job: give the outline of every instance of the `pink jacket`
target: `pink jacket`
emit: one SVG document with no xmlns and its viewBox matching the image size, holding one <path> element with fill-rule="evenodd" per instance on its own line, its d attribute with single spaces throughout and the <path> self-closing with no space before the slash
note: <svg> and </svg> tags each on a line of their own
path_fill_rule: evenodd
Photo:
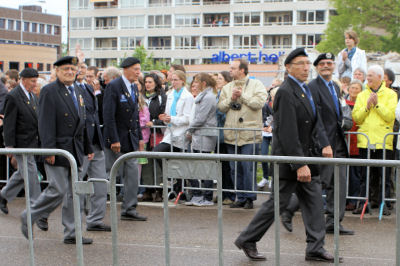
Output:
<svg viewBox="0 0 400 266">
<path fill-rule="evenodd" d="M 147 106 L 144 106 L 140 112 L 139 113 L 139 120 L 141 128 L 143 140 L 145 144 L 149 142 L 150 134 L 150 128 L 146 127 L 146 123 L 150 121 L 150 114 L 149 110 Z"/>
</svg>

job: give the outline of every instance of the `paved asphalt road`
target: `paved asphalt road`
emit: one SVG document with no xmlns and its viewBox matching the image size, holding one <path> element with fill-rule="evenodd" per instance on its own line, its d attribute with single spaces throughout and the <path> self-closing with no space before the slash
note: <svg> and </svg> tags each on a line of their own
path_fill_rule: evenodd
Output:
<svg viewBox="0 0 400 266">
<path fill-rule="evenodd" d="M 171 265 L 218 265 L 218 252 L 217 207 L 202 208 L 179 205 L 170 208 L 171 252 Z M 345 227 L 355 230 L 356 236 L 340 236 L 340 255 L 344 257 L 344 265 L 395 265 L 395 242 L 396 227 L 394 214 L 379 221 L 376 212 L 372 215 L 367 214 L 362 223 L 358 217 L 348 212 L 343 223 Z M 161 204 L 143 203 L 138 209 L 141 214 L 148 216 L 148 222 L 139 222 L 119 221 L 119 243 L 120 265 L 164 265 L 164 243 L 163 211 Z M 232 209 L 224 207 L 224 265 L 274 265 L 274 233 L 273 226 L 258 245 L 259 251 L 268 257 L 267 262 L 250 262 L 244 254 L 233 245 L 233 241 L 250 220 L 266 196 L 260 196 L 254 210 Z M 66 245 L 61 242 L 63 238 L 61 220 L 59 207 L 49 218 L 49 232 L 43 232 L 34 226 L 34 245 L 36 265 L 76 265 L 76 251 L 74 245 Z M 19 215 L 24 207 L 24 199 L 19 198 L 9 204 L 10 213 L 8 215 L 0 214 L 0 265 L 29 265 L 28 241 L 21 235 Z M 281 225 L 281 265 L 322 265 L 317 263 L 309 263 L 304 261 L 305 235 L 301 216 L 298 212 L 294 219 L 294 233 L 288 233 Z M 84 246 L 84 259 L 86 265 L 112 265 L 111 234 L 103 232 L 88 232 L 84 231 L 84 235 L 94 239 L 94 245 Z M 326 235 L 326 248 L 333 253 L 333 235 Z M 109 224 L 109 215 L 105 220 Z"/>
</svg>

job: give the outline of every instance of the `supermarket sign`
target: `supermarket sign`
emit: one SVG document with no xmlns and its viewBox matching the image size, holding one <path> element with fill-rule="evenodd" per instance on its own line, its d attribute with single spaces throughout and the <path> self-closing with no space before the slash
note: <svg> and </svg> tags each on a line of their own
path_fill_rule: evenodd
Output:
<svg viewBox="0 0 400 266">
<path fill-rule="evenodd" d="M 247 59 L 250 63 L 265 63 L 270 62 L 274 63 L 278 62 L 279 58 L 280 57 L 286 53 L 284 51 L 280 51 L 277 53 L 272 53 L 268 54 L 261 51 L 257 53 L 247 52 L 249 53 L 230 53 L 223 51 L 219 51 L 219 53 L 216 53 L 212 55 L 212 63 L 228 63 L 233 60 L 239 58 L 243 58 Z"/>
</svg>

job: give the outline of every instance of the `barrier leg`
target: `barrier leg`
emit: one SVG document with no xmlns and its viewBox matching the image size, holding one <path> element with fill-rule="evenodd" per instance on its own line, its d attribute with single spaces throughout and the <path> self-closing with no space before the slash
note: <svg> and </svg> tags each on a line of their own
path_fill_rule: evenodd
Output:
<svg viewBox="0 0 400 266">
<path fill-rule="evenodd" d="M 280 265 L 280 206 L 279 202 L 280 198 L 279 191 L 279 165 L 276 163 L 274 163 L 274 213 L 275 223 L 274 227 L 275 231 L 275 265 Z"/>
<path fill-rule="evenodd" d="M 339 166 L 335 164 L 334 169 L 334 261 L 335 265 L 339 265 Z"/>
<path fill-rule="evenodd" d="M 75 235 L 76 242 L 77 260 L 77 265 L 82 266 L 84 265 L 83 256 L 82 234 L 81 222 L 80 201 L 80 196 L 76 193 L 76 189 L 74 183 L 79 181 L 78 174 L 78 170 L 76 164 L 75 165 L 71 165 L 71 176 L 73 201 L 74 213 Z"/>
<path fill-rule="evenodd" d="M 118 266 L 119 262 L 118 255 L 118 248 L 117 227 L 117 209 L 116 202 L 117 204 L 116 193 L 116 176 L 118 172 L 119 166 L 120 168 L 120 163 L 118 163 L 112 167 L 110 173 L 110 210 L 111 220 L 112 241 L 113 263 L 114 266 Z"/>
<path fill-rule="evenodd" d="M 222 202 L 222 178 L 219 178 L 218 183 L 217 199 L 218 205 L 218 231 L 219 231 L 218 235 L 219 255 L 219 266 L 223 266 L 224 265 L 223 260 L 223 221 Z"/>
<path fill-rule="evenodd" d="M 397 168 L 396 181 L 396 265 L 399 266 L 400 266 L 400 168 Z"/>
<path fill-rule="evenodd" d="M 164 230 L 165 234 L 164 238 L 165 250 L 165 264 L 166 266 L 170 266 L 170 248 L 169 229 L 169 219 L 168 198 L 168 188 L 167 184 L 168 180 L 167 176 L 168 174 L 166 166 L 165 159 L 163 159 L 163 193 L 164 213 Z M 173 189 L 173 184 L 172 187 Z"/>
<path fill-rule="evenodd" d="M 28 230 L 29 242 L 30 260 L 30 264 L 31 266 L 35 265 L 34 258 L 33 240 L 32 227 L 31 209 L 30 202 L 30 195 L 29 186 L 28 171 L 27 160 L 27 156 L 25 153 L 23 156 L 22 154 L 23 161 L 23 165 L 18 167 L 22 167 L 25 189 L 25 194 L 27 213 L 27 222 Z"/>
</svg>

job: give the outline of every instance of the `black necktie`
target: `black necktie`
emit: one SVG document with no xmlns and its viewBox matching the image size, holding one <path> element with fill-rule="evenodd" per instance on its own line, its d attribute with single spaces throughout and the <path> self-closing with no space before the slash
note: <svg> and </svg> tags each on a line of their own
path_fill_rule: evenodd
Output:
<svg viewBox="0 0 400 266">
<path fill-rule="evenodd" d="M 338 98 L 336 92 L 332 83 L 333 82 L 329 82 L 329 87 L 330 93 L 332 97 L 333 101 L 335 105 L 336 113 L 338 118 L 340 117 L 340 113 L 339 108 Z"/>
<path fill-rule="evenodd" d="M 131 86 L 131 97 L 134 103 L 135 103 L 135 88 L 136 84 L 132 83 Z"/>
<path fill-rule="evenodd" d="M 78 102 L 75 95 L 74 88 L 73 86 L 69 86 L 68 89 L 72 98 L 74 104 L 77 111 L 79 112 L 79 109 Z"/>
<path fill-rule="evenodd" d="M 316 115 L 316 111 L 315 106 L 310 90 L 306 84 L 303 84 L 303 87 L 308 99 L 309 99 L 313 112 L 314 116 Z"/>
</svg>

